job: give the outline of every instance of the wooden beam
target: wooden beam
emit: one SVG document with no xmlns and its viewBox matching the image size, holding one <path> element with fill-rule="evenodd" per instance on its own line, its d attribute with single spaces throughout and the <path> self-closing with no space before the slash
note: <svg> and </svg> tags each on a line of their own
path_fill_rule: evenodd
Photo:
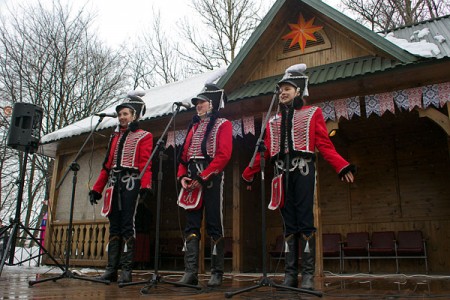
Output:
<svg viewBox="0 0 450 300">
<path fill-rule="evenodd" d="M 316 259 L 315 263 L 316 273 L 318 276 L 323 277 L 323 266 L 322 243 L 322 226 L 321 211 L 320 204 L 319 185 L 318 160 L 316 155 L 316 178 L 314 198 L 314 207 L 313 211 L 314 215 L 314 225 L 317 229 L 316 234 Z"/>
<path fill-rule="evenodd" d="M 199 250 L 199 274 L 205 274 L 205 254 L 209 256 L 212 255 L 209 253 L 205 253 L 206 242 L 207 243 L 211 243 L 210 238 L 206 239 L 206 225 L 205 216 L 204 218 L 203 216 L 200 230 L 201 234 Z"/>
<path fill-rule="evenodd" d="M 241 235 L 242 228 L 241 223 L 242 219 L 240 202 L 240 189 L 241 175 L 239 165 L 239 160 L 237 157 L 233 162 L 233 174 L 232 178 L 233 182 L 233 192 L 232 190 L 233 198 L 233 208 L 232 210 L 233 218 L 232 234 L 233 242 L 232 272 L 239 272 L 243 269 L 241 258 L 242 258 L 241 251 L 242 251 L 241 247 L 242 233 Z"/>
<path fill-rule="evenodd" d="M 433 121 L 438 125 L 446 132 L 449 137 L 450 135 L 450 117 L 440 112 L 434 108 L 428 107 L 430 108 L 425 109 L 417 108 L 416 109 L 419 113 L 419 117 L 426 117 L 432 120 Z"/>
<path fill-rule="evenodd" d="M 59 190 L 56 189 L 57 182 L 58 182 L 61 176 L 60 164 L 61 162 L 61 156 L 58 156 L 54 161 L 52 176 L 50 187 L 50 193 L 48 201 L 48 206 L 47 223 L 45 233 L 45 237 L 44 248 L 50 253 L 52 253 L 52 244 L 53 224 L 55 220 L 56 209 L 57 205 L 58 193 Z M 47 263 L 51 261 L 47 256 L 43 256 L 43 263 Z"/>
</svg>

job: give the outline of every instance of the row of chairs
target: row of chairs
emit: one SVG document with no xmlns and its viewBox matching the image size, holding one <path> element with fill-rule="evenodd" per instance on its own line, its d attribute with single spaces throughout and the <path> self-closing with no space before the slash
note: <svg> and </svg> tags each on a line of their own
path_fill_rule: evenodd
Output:
<svg viewBox="0 0 450 300">
<path fill-rule="evenodd" d="M 420 230 L 413 230 L 411 231 L 398 231 L 396 238 L 394 231 L 387 231 L 373 232 L 370 237 L 368 232 L 353 232 L 346 235 L 345 241 L 342 240 L 340 233 L 329 233 L 323 234 L 323 259 L 339 259 L 340 263 L 340 273 L 344 272 L 344 260 L 355 259 L 367 259 L 369 273 L 371 273 L 371 260 L 376 259 L 395 259 L 396 263 L 396 270 L 399 274 L 399 259 L 424 259 L 426 272 L 428 275 L 428 260 L 427 255 L 426 242 Z"/>
</svg>

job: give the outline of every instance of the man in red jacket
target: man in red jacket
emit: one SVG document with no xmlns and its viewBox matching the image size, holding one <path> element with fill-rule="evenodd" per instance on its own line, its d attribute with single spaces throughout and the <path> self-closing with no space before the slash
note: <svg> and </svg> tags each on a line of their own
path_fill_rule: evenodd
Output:
<svg viewBox="0 0 450 300">
<path fill-rule="evenodd" d="M 315 232 L 313 210 L 314 194 L 316 181 L 315 160 L 315 152 L 316 148 L 339 175 L 342 181 L 353 182 L 356 169 L 337 153 L 334 146 L 329 138 L 321 109 L 317 107 L 304 105 L 303 95 L 307 95 L 307 88 L 308 78 L 304 73 L 306 65 L 300 64 L 289 67 L 286 71 L 284 76 L 277 86 L 279 94 L 279 112 L 269 120 L 266 128 L 264 141 L 266 148 L 265 157 L 270 158 L 274 166 L 274 173 L 281 176 L 280 186 L 284 189 L 284 200 L 276 203 L 271 203 L 271 208 L 280 208 L 284 224 L 284 234 L 287 248 L 285 259 L 285 278 L 282 285 L 293 287 L 298 287 L 298 243 L 301 242 L 302 289 L 314 289 L 315 253 Z M 252 168 L 248 167 L 243 172 L 243 178 L 249 185 L 249 189 L 256 173 L 260 172 L 260 157 L 259 152 Z"/>
<path fill-rule="evenodd" d="M 205 210 L 207 234 L 211 237 L 211 277 L 207 285 L 213 287 L 221 285 L 224 266 L 224 241 L 223 218 L 223 185 L 224 175 L 223 171 L 231 156 L 232 150 L 232 126 L 230 121 L 219 117 L 219 109 L 223 107 L 226 97 L 223 90 L 212 84 L 206 84 L 202 92 L 190 101 L 196 106 L 197 114 L 194 116 L 181 151 L 177 177 L 183 188 L 182 194 L 196 191 L 195 196 L 201 190 L 201 195 L 197 197 L 193 205 L 189 205 L 180 197 L 179 205 L 186 209 L 185 246 L 185 273 L 179 282 L 184 284 L 197 285 L 200 230 L 203 214 L 203 210 Z"/>
<path fill-rule="evenodd" d="M 122 273 L 119 282 L 126 283 L 132 280 L 131 274 L 132 270 L 135 236 L 135 216 L 138 203 L 137 199 L 139 195 L 143 199 L 151 193 L 152 183 L 151 163 L 145 170 L 143 177 L 139 180 L 138 178 L 145 166 L 151 154 L 153 145 L 153 138 L 151 133 L 138 128 L 138 120 L 145 112 L 145 104 L 141 97 L 143 93 L 130 92 L 125 100 L 116 107 L 119 123 L 117 128 L 111 137 L 102 169 L 98 178 L 89 194 L 91 205 L 97 204 L 97 200 L 101 199 L 104 188 L 108 184 L 108 188 L 105 194 L 104 207 L 102 211 L 102 215 L 108 216 L 110 224 L 108 250 L 108 262 L 105 273 L 99 278 L 103 280 L 117 281 L 117 272 L 120 265 L 122 269 Z M 105 207 L 109 203 L 109 212 Z"/>
</svg>

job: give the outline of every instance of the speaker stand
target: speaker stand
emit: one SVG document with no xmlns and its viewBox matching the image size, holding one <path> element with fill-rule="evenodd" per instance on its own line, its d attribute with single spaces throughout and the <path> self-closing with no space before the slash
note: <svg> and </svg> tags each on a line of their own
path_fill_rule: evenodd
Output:
<svg viewBox="0 0 450 300">
<path fill-rule="evenodd" d="M 14 265 L 15 251 L 15 247 L 16 243 L 17 235 L 20 229 L 24 230 L 27 235 L 32 238 L 35 243 L 40 247 L 49 258 L 53 260 L 57 266 L 63 270 L 63 268 L 55 259 L 45 248 L 40 241 L 36 239 L 32 233 L 21 223 L 20 218 L 21 206 L 23 198 L 24 183 L 25 173 L 28 160 L 29 150 L 27 146 L 24 153 L 24 159 L 20 173 L 19 186 L 16 207 L 15 218 L 9 226 L 2 228 L 0 235 L 1 236 L 6 233 L 8 229 L 11 229 L 10 235 L 5 249 L 2 256 L 0 266 L 0 277 L 1 275 L 9 253 L 9 265 Z M 40 254 L 27 259 L 27 261 L 35 258 L 44 254 L 40 253 Z"/>
</svg>

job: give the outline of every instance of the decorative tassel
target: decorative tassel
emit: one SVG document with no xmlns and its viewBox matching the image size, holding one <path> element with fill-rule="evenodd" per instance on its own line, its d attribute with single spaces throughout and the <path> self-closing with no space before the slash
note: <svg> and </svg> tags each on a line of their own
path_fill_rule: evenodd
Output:
<svg viewBox="0 0 450 300">
<path fill-rule="evenodd" d="M 212 255 L 216 256 L 217 254 L 217 250 L 216 247 L 217 249 L 216 244 L 215 242 L 213 249 Z"/>
<path fill-rule="evenodd" d="M 306 253 L 310 253 L 309 240 L 306 240 L 306 245 L 304 251 Z"/>
<path fill-rule="evenodd" d="M 312 232 L 308 238 L 305 234 L 302 234 L 302 238 L 306 241 L 306 243 L 304 251 L 306 253 L 310 253 L 309 241 L 315 234 L 315 232 Z"/>
<path fill-rule="evenodd" d="M 306 77 L 305 80 L 305 86 L 303 91 L 303 95 L 301 96 L 309 96 L 308 85 L 308 77 Z"/>
<path fill-rule="evenodd" d="M 187 247 L 186 244 L 186 240 L 185 240 L 183 245 L 182 252 L 186 252 Z"/>
<path fill-rule="evenodd" d="M 127 252 L 128 252 L 127 242 L 125 242 L 124 246 L 124 250 L 122 251 Z"/>
<path fill-rule="evenodd" d="M 109 241 L 106 246 L 105 252 L 107 253 L 108 251 L 109 245 Z"/>
<path fill-rule="evenodd" d="M 290 251 L 289 252 L 289 247 L 287 241 L 285 241 L 285 253 L 289 253 Z"/>
</svg>

